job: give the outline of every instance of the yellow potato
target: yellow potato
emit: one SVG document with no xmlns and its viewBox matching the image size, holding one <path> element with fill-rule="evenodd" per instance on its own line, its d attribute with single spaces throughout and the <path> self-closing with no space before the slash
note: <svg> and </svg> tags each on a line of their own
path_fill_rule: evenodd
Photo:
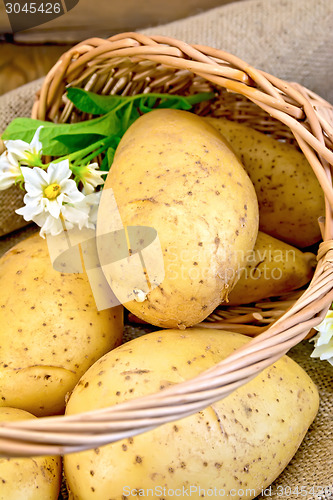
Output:
<svg viewBox="0 0 333 500">
<path fill-rule="evenodd" d="M 134 499 L 138 497 L 171 499 L 177 496 L 171 492 L 177 490 L 179 498 L 185 498 L 191 487 L 191 499 L 197 500 L 211 496 L 215 498 L 253 499 L 280 474 L 294 455 L 317 412 L 319 399 L 316 387 L 301 367 L 285 356 L 226 398 L 191 416 L 162 426 L 146 433 L 89 451 L 67 455 L 64 459 L 65 475 L 74 500 Z M 70 415 L 103 407 L 155 392 L 169 385 L 189 379 L 223 359 L 237 348 L 247 343 L 249 339 L 240 334 L 195 328 L 181 332 L 177 330 L 160 331 L 140 337 L 119 347 L 98 360 L 81 379 L 70 397 L 66 411 Z M 215 487 L 220 494 L 211 494 Z"/>
<path fill-rule="evenodd" d="M 61 458 L 56 456 L 47 456 L 45 457 L 19 458 L 0 458 L 0 500 L 57 500 L 59 495 L 62 473 Z M 33 415 L 25 411 L 9 407 L 0 407 L 0 422 L 4 422 L 33 419 Z"/>
<path fill-rule="evenodd" d="M 133 313 L 149 323 L 160 326 L 184 328 L 198 323 L 208 316 L 228 295 L 237 280 L 237 268 L 245 263 L 239 248 L 245 252 L 253 248 L 257 236 L 258 224 L 258 211 L 256 195 L 252 184 L 241 164 L 219 133 L 198 116 L 184 111 L 166 109 L 153 111 L 140 117 L 126 132 L 119 145 L 103 191 L 100 209 L 98 215 L 97 234 L 108 233 L 107 227 L 114 214 L 103 198 L 108 195 L 108 189 L 112 188 L 124 226 L 148 226 L 156 229 L 161 247 L 165 276 L 161 284 L 150 290 L 143 281 L 140 272 L 128 271 L 128 262 L 116 268 L 114 263 L 102 267 L 110 286 L 118 298 L 126 283 L 127 294 L 122 302 Z"/>
<path fill-rule="evenodd" d="M 303 154 L 289 144 L 280 142 L 275 139 L 244 125 L 224 119 L 206 118 L 207 122 L 214 126 L 228 141 L 241 160 L 254 185 L 258 199 L 260 212 L 260 229 L 264 232 L 293 245 L 303 248 L 318 242 L 321 238 L 318 222 L 319 217 L 325 215 L 324 197 L 322 189 L 310 165 Z"/>
<path fill-rule="evenodd" d="M 240 278 L 231 292 L 229 298 L 227 305 L 235 305 L 244 304 L 257 301 L 267 297 L 277 296 L 286 292 L 294 290 L 303 286 L 312 278 L 316 262 L 316 256 L 309 252 L 304 253 L 300 250 L 259 231 L 256 243 L 253 251 L 249 252 L 246 267 L 241 272 Z"/>
<path fill-rule="evenodd" d="M 86 274 L 64 274 L 53 269 L 48 252 L 46 241 L 36 234 L 13 247 L 0 260 L 1 293 L 0 298 L 0 406 L 10 406 L 26 410 L 38 416 L 60 413 L 64 411 L 66 393 L 71 390 L 84 372 L 101 356 L 121 342 L 123 326 L 121 305 L 112 309 L 97 311 L 94 300 Z"/>
</svg>

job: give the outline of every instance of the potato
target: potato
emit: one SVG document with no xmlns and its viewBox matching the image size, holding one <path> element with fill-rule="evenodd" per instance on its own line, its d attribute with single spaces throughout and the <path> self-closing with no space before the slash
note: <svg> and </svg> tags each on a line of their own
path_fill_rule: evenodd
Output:
<svg viewBox="0 0 333 500">
<path fill-rule="evenodd" d="M 117 297 L 122 296 L 121 302 L 133 313 L 141 319 L 158 326 L 184 328 L 198 323 L 208 316 L 227 296 L 237 280 L 237 268 L 245 263 L 240 248 L 245 252 L 253 248 L 257 236 L 258 224 L 258 208 L 254 187 L 239 161 L 218 132 L 201 118 L 188 112 L 169 109 L 151 111 L 134 122 L 124 135 L 117 149 L 112 167 L 108 175 L 102 197 L 98 216 L 97 235 L 109 233 L 109 220 L 114 218 L 114 213 L 103 198 L 108 195 L 108 189 L 112 188 L 124 227 L 148 226 L 157 229 L 165 273 L 164 280 L 150 290 L 137 270 L 129 272 L 127 259 L 122 267 L 111 264 L 102 265 L 105 276 Z M 107 253 L 102 263 L 108 258 Z"/>
<path fill-rule="evenodd" d="M 290 144 L 280 142 L 275 139 L 244 125 L 224 119 L 206 118 L 207 122 L 214 126 L 229 142 L 234 150 L 241 160 L 254 185 L 258 199 L 260 212 L 259 226 L 262 231 L 286 242 L 301 248 L 309 246 L 319 241 L 321 237 L 318 221 L 319 217 L 325 215 L 324 193 L 312 169 L 305 156 Z"/>
<path fill-rule="evenodd" d="M 254 379 L 224 399 L 193 415 L 165 425 L 143 434 L 92 450 L 68 455 L 64 459 L 65 475 L 74 500 L 133 499 L 137 497 L 172 499 L 171 490 L 192 491 L 191 499 L 210 496 L 213 488 L 222 493 L 213 498 L 254 498 L 280 474 L 295 453 L 318 410 L 318 393 L 316 387 L 301 367 L 285 355 Z M 247 337 L 235 333 L 195 328 L 184 331 L 172 330 L 155 332 L 130 341 L 104 356 L 93 365 L 81 379 L 69 399 L 66 414 L 70 415 L 101 408 L 157 391 L 169 385 L 191 378 L 212 366 L 249 341 Z"/>
<path fill-rule="evenodd" d="M 48 456 L 44 457 L 20 458 L 0 458 L 0 500 L 57 500 L 59 494 L 62 476 L 62 469 L 60 457 L 54 456 Z M 0 407 L 0 422 L 5 422 L 32 419 L 36 417 L 26 411 L 9 407 Z"/>
<path fill-rule="evenodd" d="M 231 292 L 229 298 L 227 305 L 235 305 L 244 304 L 257 301 L 267 297 L 277 296 L 286 292 L 294 290 L 303 286 L 311 280 L 316 264 L 316 257 L 313 253 L 307 252 L 305 253 L 300 250 L 259 231 L 256 243 L 253 251 L 248 253 L 247 265 L 241 272 L 240 278 Z"/>
<path fill-rule="evenodd" d="M 0 298 L 0 406 L 10 406 L 26 410 L 38 416 L 63 413 L 65 405 L 65 396 L 75 385 L 83 373 L 100 357 L 121 342 L 123 325 L 122 314 L 122 306 L 107 310 L 97 311 L 86 274 L 64 274 L 54 270 L 49 257 L 46 241 L 36 234 L 13 247 L 0 260 L 1 293 Z"/>
</svg>

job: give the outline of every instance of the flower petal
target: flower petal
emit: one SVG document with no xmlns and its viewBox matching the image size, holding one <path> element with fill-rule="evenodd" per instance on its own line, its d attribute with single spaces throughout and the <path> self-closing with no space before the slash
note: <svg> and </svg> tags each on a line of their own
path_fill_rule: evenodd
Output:
<svg viewBox="0 0 333 500">
<path fill-rule="evenodd" d="M 317 338 L 315 345 L 318 346 L 324 345 L 329 343 L 331 338 L 332 338 L 332 332 L 328 331 L 322 331 L 316 336 Z"/>
<path fill-rule="evenodd" d="M 43 127 L 44 126 L 40 126 L 36 131 L 34 136 L 31 142 L 30 143 L 30 148 L 29 148 L 32 153 L 36 155 L 42 154 L 42 144 L 40 140 L 39 141 L 40 132 Z"/>
<path fill-rule="evenodd" d="M 64 179 L 68 179 L 71 175 L 71 171 L 69 167 L 69 161 L 70 160 L 66 159 L 56 163 L 50 163 L 47 170 L 49 178 L 49 184 L 57 183 L 61 185 L 61 184 Z"/>
<path fill-rule="evenodd" d="M 54 236 L 59 234 L 64 231 L 63 230 L 63 226 L 61 220 L 55 218 L 50 215 L 45 216 L 45 214 L 41 215 L 43 216 L 36 217 L 33 219 L 35 223 L 41 227 L 40 234 L 44 238 L 46 234 L 50 234 Z"/>
<path fill-rule="evenodd" d="M 4 141 L 4 143 L 9 154 L 10 154 L 13 161 L 17 162 L 21 161 L 26 160 L 26 153 L 29 149 L 29 143 L 26 142 L 21 140 L 7 140 L 9 141 Z"/>
<path fill-rule="evenodd" d="M 94 193 L 95 191 L 94 186 L 93 186 L 89 183 L 88 182 L 84 182 L 83 188 L 82 191 L 85 195 L 89 195 Z"/>
<path fill-rule="evenodd" d="M 333 344 L 330 346 L 324 346 L 316 347 L 313 352 L 312 351 L 311 357 L 319 357 L 323 360 L 326 360 L 332 357 L 333 357 Z"/>
<path fill-rule="evenodd" d="M 69 205 L 63 205 L 62 210 L 62 214 L 65 220 L 66 226 L 67 228 L 67 221 L 71 222 L 78 225 L 80 230 L 84 227 L 89 227 L 89 218 L 88 209 L 86 212 Z"/>
<path fill-rule="evenodd" d="M 0 191 L 6 190 L 15 184 L 15 181 L 17 177 L 9 172 L 7 173 L 1 173 L 0 176 Z"/>
<path fill-rule="evenodd" d="M 0 155 L 0 169 L 3 170 L 7 170 L 18 169 L 19 171 L 19 165 L 20 164 L 11 162 L 8 153 L 7 155 L 7 151 L 6 151 Z"/>
<path fill-rule="evenodd" d="M 21 171 L 23 175 L 26 185 L 27 189 L 33 189 L 33 188 L 37 189 L 42 193 L 44 188 L 48 183 L 47 175 L 45 171 L 38 167 L 31 168 L 29 167 L 21 167 Z"/>
<path fill-rule="evenodd" d="M 78 191 L 76 192 L 71 192 L 68 196 L 65 192 L 63 199 L 64 203 L 76 204 L 83 201 L 84 197 L 83 193 L 82 193 Z"/>
<path fill-rule="evenodd" d="M 314 343 L 315 347 L 310 357 L 320 357 L 321 360 L 325 360 L 329 362 L 333 365 L 333 311 L 329 310 L 324 320 L 315 328 L 319 333 L 312 339 L 311 339 Z"/>
<path fill-rule="evenodd" d="M 52 217 L 57 218 L 59 218 L 61 211 L 61 204 L 58 203 L 57 200 L 47 200 L 49 201 L 48 206 L 48 211 Z"/>
<path fill-rule="evenodd" d="M 101 197 L 102 191 L 98 191 L 100 192 L 95 192 L 87 196 L 86 197 L 86 202 L 89 206 L 90 207 L 89 218 L 89 222 L 93 224 L 96 228 L 98 211 Z"/>
<path fill-rule="evenodd" d="M 17 165 L 13 165 L 9 163 L 7 155 L 3 154 L 0 157 L 0 190 L 4 190 L 9 188 L 15 183 L 16 179 L 20 179 L 21 175 L 20 167 Z"/>
<path fill-rule="evenodd" d="M 24 205 L 26 206 L 20 208 L 14 211 L 19 215 L 22 215 L 23 217 L 26 221 L 30 221 L 34 219 L 32 218 L 41 213 L 41 211 L 37 207 L 30 205 Z"/>
</svg>

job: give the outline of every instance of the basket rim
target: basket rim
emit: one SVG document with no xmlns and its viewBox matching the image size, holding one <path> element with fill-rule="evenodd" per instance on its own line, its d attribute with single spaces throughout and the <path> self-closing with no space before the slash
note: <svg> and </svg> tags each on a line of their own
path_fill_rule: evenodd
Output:
<svg viewBox="0 0 333 500">
<path fill-rule="evenodd" d="M 333 234 L 331 210 L 333 206 L 333 190 L 330 167 L 333 163 L 333 151 L 326 146 L 325 140 L 329 139 L 333 145 L 333 106 L 316 94 L 299 84 L 285 81 L 255 68 L 228 52 L 201 45 L 191 45 L 176 39 L 160 35 L 146 36 L 132 31 L 115 35 L 107 39 L 91 38 L 81 42 L 64 53 L 46 76 L 40 91 L 37 96 L 31 114 L 32 118 L 43 120 L 55 117 L 69 78 L 80 76 L 81 81 L 85 75 L 83 69 L 87 68 L 90 75 L 95 71 L 94 60 L 99 56 L 105 59 L 116 58 L 152 61 L 176 69 L 185 69 L 231 92 L 243 95 L 291 130 L 300 148 L 313 168 L 330 206 L 326 208 L 326 222 L 323 227 L 325 232 L 323 239 L 331 239 Z M 310 131 L 303 124 L 306 118 L 308 120 Z"/>
<path fill-rule="evenodd" d="M 168 422 L 174 421 L 194 413 L 225 397 L 269 366 L 305 338 L 309 330 L 319 324 L 325 316 L 333 300 L 333 191 L 332 180 L 333 152 L 326 144 L 333 139 L 333 107 L 323 99 L 299 84 L 286 82 L 253 67 L 232 54 L 203 45 L 190 45 L 182 41 L 160 35 L 148 36 L 136 33 L 121 33 L 106 39 L 92 38 L 81 42 L 64 54 L 46 76 L 33 108 L 32 117 L 45 120 L 56 116 L 63 94 L 70 79 L 92 72 L 106 60 L 114 59 L 152 62 L 181 70 L 185 69 L 230 92 L 241 94 L 289 128 L 312 167 L 325 194 L 326 217 L 320 221 L 323 241 L 319 247 L 317 268 L 307 290 L 285 314 L 269 328 L 224 360 L 192 379 L 166 388 L 155 394 L 128 400 L 115 406 L 71 416 L 49 417 L 34 420 L 0 423 L 0 453 L 7 456 L 60 455 L 93 448 L 136 435 Z M 309 127 L 303 126 L 306 119 Z"/>
</svg>

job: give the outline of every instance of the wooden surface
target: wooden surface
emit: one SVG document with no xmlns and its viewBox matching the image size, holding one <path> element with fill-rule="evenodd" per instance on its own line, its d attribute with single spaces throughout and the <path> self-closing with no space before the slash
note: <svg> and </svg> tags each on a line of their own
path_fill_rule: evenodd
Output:
<svg viewBox="0 0 333 500">
<path fill-rule="evenodd" d="M 15 88 L 45 75 L 58 59 L 71 45 L 19 45 L 7 43 L 0 43 L 0 95 Z"/>
</svg>

